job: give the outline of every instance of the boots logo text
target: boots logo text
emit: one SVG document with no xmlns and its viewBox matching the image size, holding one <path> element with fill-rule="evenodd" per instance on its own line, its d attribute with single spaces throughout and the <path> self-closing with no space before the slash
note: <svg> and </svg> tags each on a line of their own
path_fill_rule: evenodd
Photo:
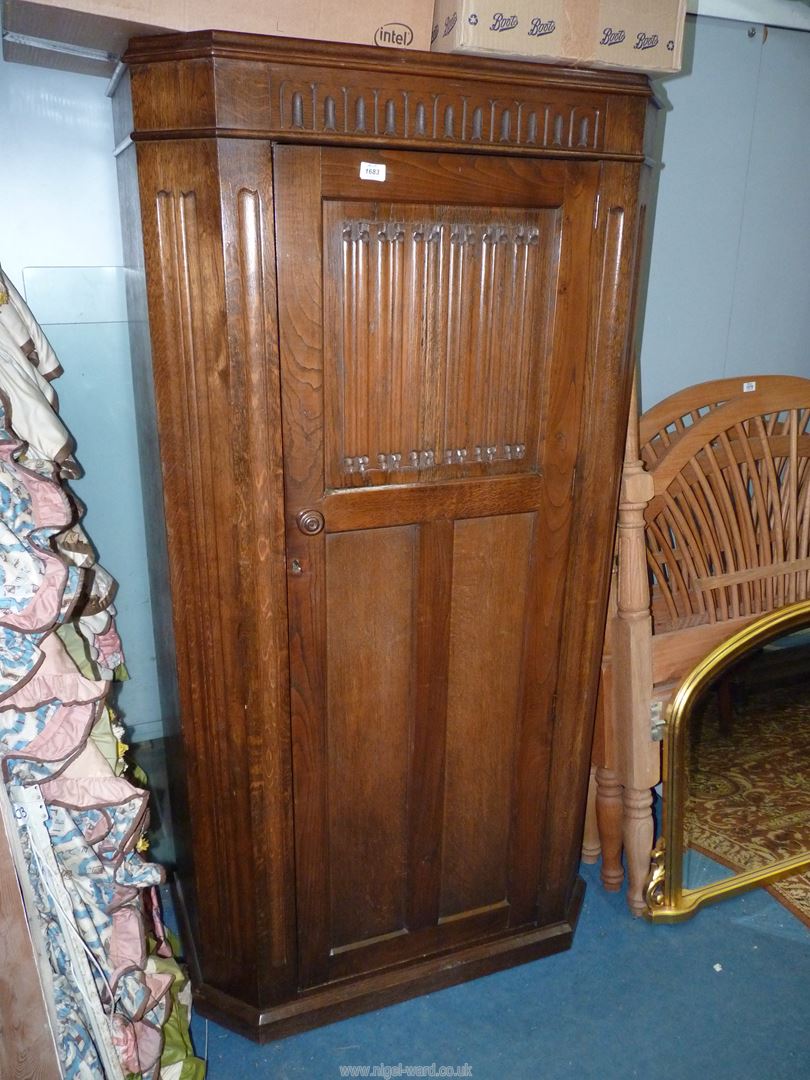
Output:
<svg viewBox="0 0 810 1080">
<path fill-rule="evenodd" d="M 540 18 L 532 19 L 530 28 L 527 35 L 536 37 L 548 35 L 554 33 L 556 25 L 553 19 L 545 21 Z"/>
<path fill-rule="evenodd" d="M 519 21 L 517 15 L 512 15 L 508 16 L 501 13 L 494 13 L 493 20 L 490 26 L 491 31 L 501 32 L 510 30 L 517 27 Z"/>
</svg>

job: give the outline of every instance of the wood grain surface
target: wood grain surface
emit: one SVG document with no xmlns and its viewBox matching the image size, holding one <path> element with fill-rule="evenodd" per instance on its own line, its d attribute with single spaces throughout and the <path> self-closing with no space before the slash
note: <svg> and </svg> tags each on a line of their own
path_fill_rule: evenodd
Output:
<svg viewBox="0 0 810 1080">
<path fill-rule="evenodd" d="M 629 349 L 647 88 L 644 78 L 210 33 L 136 42 L 130 53 L 154 377 L 188 812 L 177 824 L 193 857 L 182 871 L 197 959 L 196 992 L 203 1007 L 258 1038 L 269 1038 L 566 947 L 582 896 L 577 873 L 631 367 Z M 364 160 L 386 169 L 381 183 L 360 178 Z"/>
</svg>

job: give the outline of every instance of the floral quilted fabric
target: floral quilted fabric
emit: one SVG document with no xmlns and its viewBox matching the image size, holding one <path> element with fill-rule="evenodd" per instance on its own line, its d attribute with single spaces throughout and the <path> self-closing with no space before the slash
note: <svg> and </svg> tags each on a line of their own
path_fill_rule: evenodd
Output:
<svg viewBox="0 0 810 1080">
<path fill-rule="evenodd" d="M 112 580 L 97 563 L 64 480 L 78 473 L 70 439 L 57 414 L 50 381 L 62 369 L 24 302 L 0 269 L 0 765 L 12 804 L 22 807 L 26 789 L 39 791 L 43 831 L 23 809 L 15 816 L 45 938 L 53 979 L 58 1042 L 66 1080 L 88 1080 L 107 1075 L 105 1052 L 116 1053 L 120 1074 L 158 1080 L 163 1027 L 170 1008 L 172 975 L 148 966 L 144 927 L 144 893 L 153 891 L 163 878 L 162 868 L 143 859 L 137 848 L 147 820 L 147 794 L 122 777 L 122 763 L 102 753 L 94 734 L 115 723 L 106 701 L 110 677 L 124 662 L 111 604 Z M 80 957 L 65 935 L 66 917 L 81 937 Z M 82 636 L 88 661 L 76 662 L 75 634 Z"/>
</svg>

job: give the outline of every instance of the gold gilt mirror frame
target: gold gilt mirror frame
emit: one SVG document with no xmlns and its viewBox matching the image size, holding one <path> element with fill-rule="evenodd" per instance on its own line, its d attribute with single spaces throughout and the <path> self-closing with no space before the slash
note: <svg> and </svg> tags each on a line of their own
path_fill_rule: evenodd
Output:
<svg viewBox="0 0 810 1080">
<path fill-rule="evenodd" d="M 758 886 L 763 886 L 810 867 L 810 849 L 760 868 L 739 873 L 697 888 L 684 887 L 685 825 L 685 810 L 688 793 L 688 765 L 690 722 L 703 694 L 718 677 L 751 653 L 782 636 L 810 626 L 810 599 L 768 614 L 737 633 L 716 648 L 688 674 L 679 687 L 668 709 L 664 749 L 664 765 L 663 836 L 653 853 L 651 874 L 645 893 L 649 917 L 654 921 L 672 923 L 691 917 L 700 906 Z"/>
</svg>

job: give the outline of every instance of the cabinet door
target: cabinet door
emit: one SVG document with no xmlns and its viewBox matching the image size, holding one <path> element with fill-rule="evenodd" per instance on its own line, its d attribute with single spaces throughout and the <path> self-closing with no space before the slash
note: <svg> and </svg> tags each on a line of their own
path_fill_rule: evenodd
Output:
<svg viewBox="0 0 810 1080">
<path fill-rule="evenodd" d="M 299 958 L 304 987 L 543 922 L 538 902 L 561 618 L 588 347 L 589 269 L 599 165 L 431 153 L 276 147 L 274 158 L 287 528 Z"/>
</svg>

